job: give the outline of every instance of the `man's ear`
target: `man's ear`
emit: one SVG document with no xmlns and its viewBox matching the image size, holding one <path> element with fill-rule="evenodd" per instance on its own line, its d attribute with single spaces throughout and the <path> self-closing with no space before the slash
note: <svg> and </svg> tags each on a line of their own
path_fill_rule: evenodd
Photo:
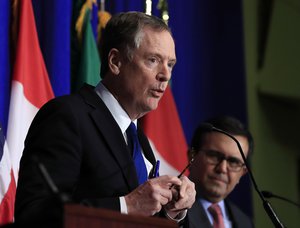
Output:
<svg viewBox="0 0 300 228">
<path fill-rule="evenodd" d="M 248 174 L 248 169 L 245 167 L 243 167 L 242 173 L 243 171 L 242 176 L 244 176 L 247 172 Z"/>
<path fill-rule="evenodd" d="M 111 71 L 114 75 L 118 75 L 120 72 L 120 68 L 122 64 L 121 63 L 121 54 L 118 49 L 112 48 L 114 49 L 111 49 L 108 55 L 108 65 Z"/>
</svg>

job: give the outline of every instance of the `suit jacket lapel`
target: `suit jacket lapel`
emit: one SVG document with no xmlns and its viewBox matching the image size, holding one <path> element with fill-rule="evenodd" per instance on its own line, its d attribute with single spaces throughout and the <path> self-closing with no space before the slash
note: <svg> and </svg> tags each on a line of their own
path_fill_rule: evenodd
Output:
<svg viewBox="0 0 300 228">
<path fill-rule="evenodd" d="M 93 87 L 85 85 L 79 92 L 81 95 L 90 106 L 93 107 L 92 111 L 89 113 L 92 119 L 107 143 L 108 147 L 109 147 L 112 154 L 118 163 L 126 181 L 128 185 L 130 191 L 138 186 L 138 180 L 136 175 L 135 166 L 125 141 L 122 133 L 118 125 L 114 119 L 110 112 L 103 102 L 94 91 Z"/>
<path fill-rule="evenodd" d="M 196 200 L 191 209 L 188 210 L 188 218 L 190 226 L 191 227 L 212 227 L 212 225 L 211 225 L 204 209 L 200 202 L 196 199 Z"/>
<path fill-rule="evenodd" d="M 232 223 L 232 227 L 236 227 L 235 220 L 234 216 L 235 217 L 229 202 L 226 200 L 224 200 L 225 206 L 229 217 Z"/>
<path fill-rule="evenodd" d="M 227 212 L 233 228 L 242 228 L 240 227 L 247 228 L 253 227 L 253 224 L 250 218 L 245 214 L 233 203 L 230 200 L 226 199 L 224 200 L 226 209 Z"/>
<path fill-rule="evenodd" d="M 151 162 L 152 165 L 154 165 L 156 161 L 156 159 L 149 143 L 149 141 L 147 137 L 145 135 L 142 130 L 138 124 L 138 136 L 140 144 L 143 150 L 143 152 L 147 160 Z"/>
</svg>

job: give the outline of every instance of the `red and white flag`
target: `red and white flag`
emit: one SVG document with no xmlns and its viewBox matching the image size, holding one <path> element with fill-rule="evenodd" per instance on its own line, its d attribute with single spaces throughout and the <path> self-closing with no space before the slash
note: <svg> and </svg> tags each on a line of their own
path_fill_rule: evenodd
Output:
<svg viewBox="0 0 300 228">
<path fill-rule="evenodd" d="M 30 125 L 35 115 L 40 108 L 44 104 L 54 96 L 48 76 L 48 75 L 40 48 L 37 34 L 33 9 L 31 0 L 19 0 L 20 7 L 18 36 L 15 61 L 13 70 L 9 116 L 7 137 L 7 141 L 11 159 L 13 166 L 15 178 L 17 180 L 20 159 L 23 151 L 25 138 Z"/>
<path fill-rule="evenodd" d="M 161 175 L 168 174 L 173 175 L 177 175 L 188 165 L 187 152 L 188 148 L 184 134 L 178 114 L 176 106 L 170 86 L 168 86 L 165 92 L 163 97 L 161 99 L 157 109 L 149 113 L 143 118 L 142 122 L 143 128 L 149 140 L 156 157 L 160 162 L 160 167 L 159 174 Z"/>
<path fill-rule="evenodd" d="M 16 185 L 13 173 L 12 165 L 10 159 L 10 155 L 7 147 L 7 143 L 5 141 L 4 135 L 2 127 L 0 122 L 0 225 L 1 225 L 13 222 L 14 214 L 14 203 L 15 199 Z"/>
</svg>

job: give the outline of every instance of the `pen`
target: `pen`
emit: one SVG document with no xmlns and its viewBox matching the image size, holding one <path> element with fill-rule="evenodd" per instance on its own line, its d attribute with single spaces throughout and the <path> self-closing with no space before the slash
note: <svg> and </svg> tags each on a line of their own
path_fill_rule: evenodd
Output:
<svg viewBox="0 0 300 228">
<path fill-rule="evenodd" d="M 159 172 L 160 162 L 161 161 L 157 160 L 153 169 L 152 179 L 153 178 L 158 177 L 159 176 Z"/>
<path fill-rule="evenodd" d="M 192 157 L 189 162 L 188 164 L 177 177 L 180 178 L 184 173 L 191 165 L 194 161 L 194 157 Z M 171 185 L 169 189 L 171 189 L 175 186 L 173 185 L 175 184 Z"/>
<path fill-rule="evenodd" d="M 194 160 L 194 157 L 192 157 L 188 164 L 183 170 L 177 177 L 180 178 L 189 167 L 190 167 Z"/>
</svg>

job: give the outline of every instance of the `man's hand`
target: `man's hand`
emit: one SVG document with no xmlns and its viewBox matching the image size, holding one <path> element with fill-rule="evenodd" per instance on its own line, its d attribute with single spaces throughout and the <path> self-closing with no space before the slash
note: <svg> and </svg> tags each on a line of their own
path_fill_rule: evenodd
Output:
<svg viewBox="0 0 300 228">
<path fill-rule="evenodd" d="M 196 192 L 194 183 L 187 178 L 186 176 L 183 176 L 180 178 L 182 182 L 181 185 L 177 185 L 173 187 L 172 188 L 172 201 L 171 201 L 164 206 L 164 208 L 169 217 L 174 218 L 176 218 L 179 214 L 187 209 L 191 208 L 195 200 Z"/>
<path fill-rule="evenodd" d="M 189 188 L 194 187 L 183 178 L 184 182 L 178 178 L 174 176 L 165 175 L 157 178 L 150 179 L 146 182 L 138 187 L 132 192 L 125 196 L 125 202 L 126 200 L 128 214 L 138 214 L 147 216 L 151 216 L 160 211 L 162 207 L 173 202 L 173 198 L 175 193 L 171 186 L 181 186 L 181 187 L 178 193 L 180 198 L 176 204 L 178 208 L 190 206 L 191 203 L 185 202 L 188 201 L 187 192 L 189 192 L 189 194 L 193 194 L 193 191 Z M 175 210 L 174 206 L 170 208 Z"/>
</svg>

